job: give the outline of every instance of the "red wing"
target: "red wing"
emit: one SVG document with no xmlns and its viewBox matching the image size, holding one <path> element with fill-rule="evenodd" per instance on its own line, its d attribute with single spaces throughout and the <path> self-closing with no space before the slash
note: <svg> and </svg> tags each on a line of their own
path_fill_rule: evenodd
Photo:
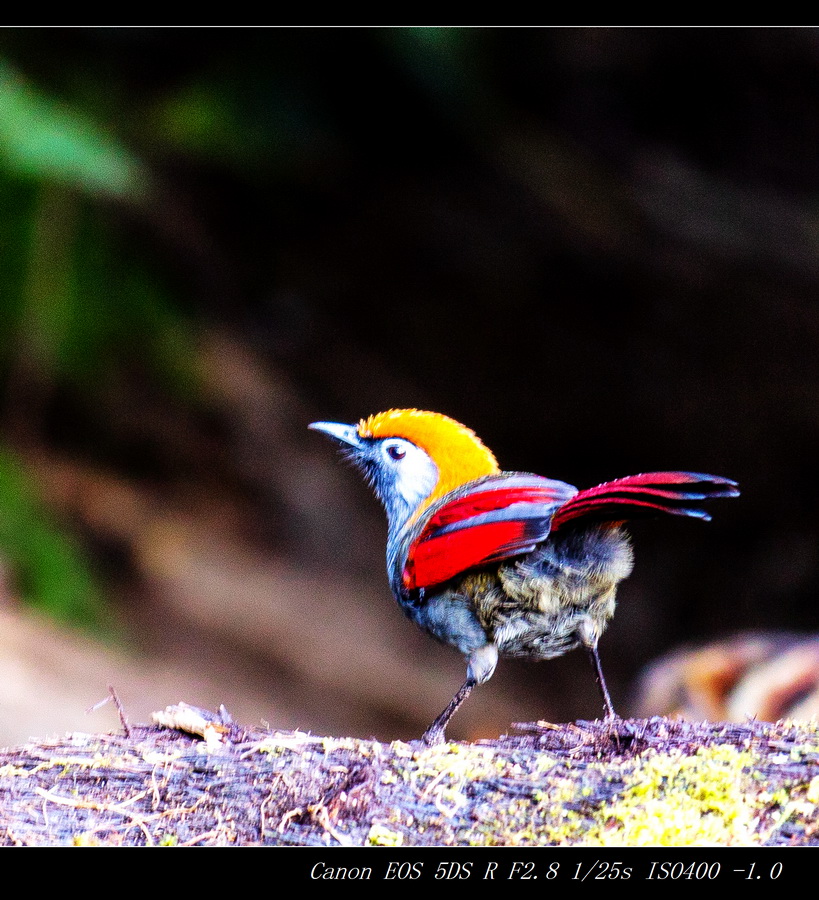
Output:
<svg viewBox="0 0 819 900">
<path fill-rule="evenodd" d="M 564 483 L 532 475 L 504 474 L 483 479 L 455 492 L 440 504 L 431 508 L 416 537 L 409 546 L 403 572 L 404 587 L 410 589 L 431 587 L 472 569 L 528 552 L 549 535 L 554 512 L 576 494 L 576 489 Z"/>
</svg>

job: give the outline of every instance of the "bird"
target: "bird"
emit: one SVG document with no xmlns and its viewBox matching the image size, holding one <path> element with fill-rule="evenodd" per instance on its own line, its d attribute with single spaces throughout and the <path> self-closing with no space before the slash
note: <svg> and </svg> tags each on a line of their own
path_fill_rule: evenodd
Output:
<svg viewBox="0 0 819 900">
<path fill-rule="evenodd" d="M 398 408 L 368 416 L 356 423 L 314 422 L 307 427 L 330 437 L 370 484 L 387 514 L 387 573 L 392 593 L 406 615 L 432 637 L 461 651 L 468 663 L 465 682 L 421 737 L 430 747 L 445 741 L 448 722 L 476 687 L 492 678 L 500 655 L 547 661 L 582 645 L 590 658 L 608 720 L 617 719 L 600 662 L 598 642 L 614 612 L 616 588 L 633 570 L 633 551 L 624 522 L 648 514 L 669 514 L 711 520 L 699 502 L 739 495 L 737 483 L 721 476 L 679 471 L 665 471 L 626 476 L 581 491 L 564 482 L 529 473 L 501 471 L 494 454 L 470 428 L 439 412 Z"/>
</svg>

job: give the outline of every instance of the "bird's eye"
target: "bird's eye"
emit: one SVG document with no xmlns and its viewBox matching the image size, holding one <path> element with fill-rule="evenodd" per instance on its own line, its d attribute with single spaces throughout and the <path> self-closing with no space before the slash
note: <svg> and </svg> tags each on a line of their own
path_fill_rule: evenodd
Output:
<svg viewBox="0 0 819 900">
<path fill-rule="evenodd" d="M 403 448 L 398 445 L 388 445 L 386 449 L 389 456 L 394 460 L 400 460 L 406 456 L 406 452 Z"/>
</svg>

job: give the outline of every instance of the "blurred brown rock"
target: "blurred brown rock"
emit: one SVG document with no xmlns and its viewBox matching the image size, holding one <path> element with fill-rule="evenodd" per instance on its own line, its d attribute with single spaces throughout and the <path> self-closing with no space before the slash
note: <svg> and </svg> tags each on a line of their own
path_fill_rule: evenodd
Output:
<svg viewBox="0 0 819 900">
<path fill-rule="evenodd" d="M 752 717 L 767 722 L 785 718 L 804 719 L 819 717 L 819 637 L 774 633 L 748 633 L 696 648 L 683 648 L 662 657 L 647 667 L 639 678 L 630 711 L 637 716 L 658 714 L 689 719 L 740 722 Z"/>
</svg>

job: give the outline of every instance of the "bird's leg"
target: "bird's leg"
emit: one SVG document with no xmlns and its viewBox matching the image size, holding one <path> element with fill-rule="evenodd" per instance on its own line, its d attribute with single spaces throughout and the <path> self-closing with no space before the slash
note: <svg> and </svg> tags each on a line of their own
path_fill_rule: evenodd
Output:
<svg viewBox="0 0 819 900">
<path fill-rule="evenodd" d="M 471 678 L 467 679 L 452 699 L 448 705 L 423 734 L 422 739 L 429 747 L 445 742 L 445 729 L 450 719 L 467 698 L 478 682 Z"/>
<path fill-rule="evenodd" d="M 614 710 L 603 672 L 597 647 L 598 643 L 598 633 L 591 619 L 585 617 L 580 620 L 577 631 L 578 637 L 588 653 L 594 670 L 597 683 L 599 687 L 606 712 L 606 719 L 616 719 L 617 715 Z"/>
<path fill-rule="evenodd" d="M 617 719 L 603 673 L 599 655 L 596 643 L 586 648 L 595 671 L 595 675 L 606 711 L 606 719 Z"/>
</svg>

